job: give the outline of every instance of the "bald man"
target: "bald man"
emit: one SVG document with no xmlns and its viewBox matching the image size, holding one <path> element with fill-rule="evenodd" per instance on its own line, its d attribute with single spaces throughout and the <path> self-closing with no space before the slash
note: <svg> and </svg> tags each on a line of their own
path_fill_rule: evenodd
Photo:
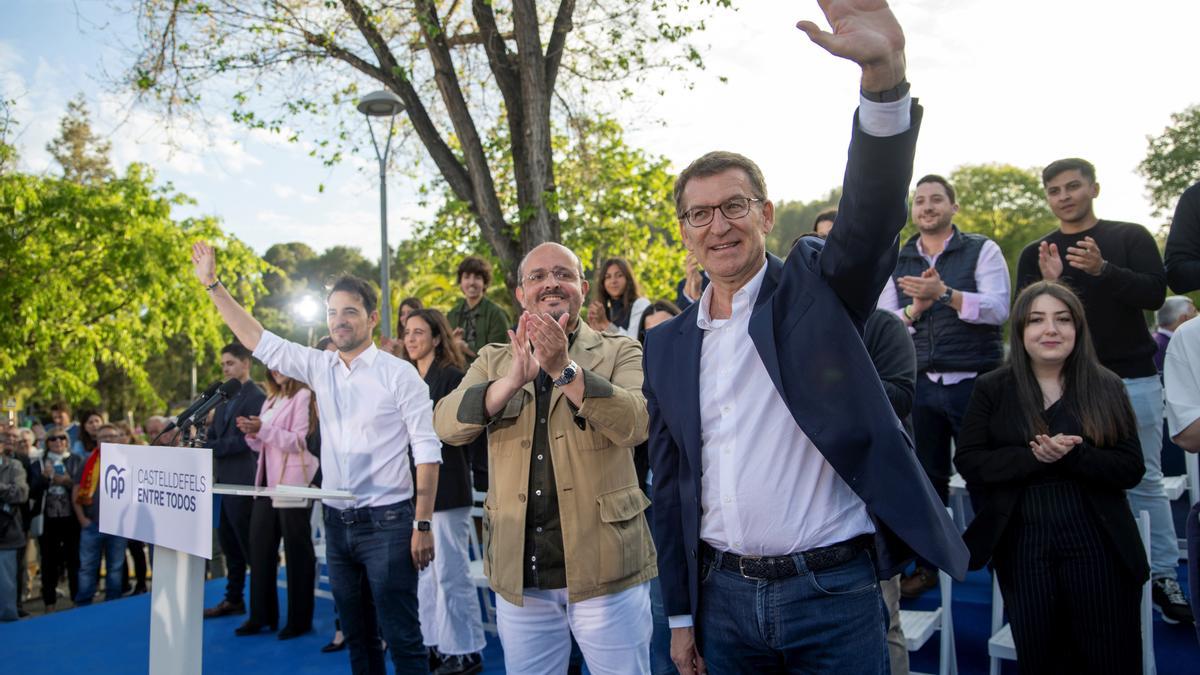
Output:
<svg viewBox="0 0 1200 675">
<path fill-rule="evenodd" d="M 528 674 L 566 672 L 570 651 L 569 633 L 576 637 L 591 673 L 649 673 L 650 611 L 649 582 L 658 572 L 644 510 L 650 503 L 639 487 L 631 449 L 647 438 L 647 412 L 642 390 L 641 346 L 631 338 L 597 333 L 578 317 L 588 288 L 578 256 L 560 245 L 547 243 L 533 249 L 521 263 L 516 294 L 524 309 L 508 345 L 494 344 L 482 348 L 459 387 L 437 404 L 433 424 L 444 443 L 465 445 L 487 430 L 490 484 L 485 505 L 485 571 L 497 596 L 497 618 L 507 671 Z"/>
</svg>

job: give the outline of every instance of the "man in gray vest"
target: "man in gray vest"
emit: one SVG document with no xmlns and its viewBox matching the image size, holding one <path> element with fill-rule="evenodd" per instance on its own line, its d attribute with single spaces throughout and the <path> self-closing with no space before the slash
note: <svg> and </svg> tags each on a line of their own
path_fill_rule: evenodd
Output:
<svg viewBox="0 0 1200 675">
<path fill-rule="evenodd" d="M 918 373 L 912 419 L 916 452 L 929 478 L 944 503 L 948 501 L 952 440 L 956 437 L 977 376 L 999 365 L 1003 358 L 1002 327 L 1009 314 L 1010 280 L 1007 264 L 997 243 L 981 235 L 961 232 L 952 222 L 958 208 L 954 187 L 942 176 L 928 175 L 918 180 L 911 211 L 913 221 L 919 231 L 903 245 L 891 283 L 884 287 L 878 307 L 895 312 L 907 325 L 915 343 Z M 915 597 L 937 585 L 937 570 L 919 560 L 915 572 L 901 580 L 903 596 Z"/>
</svg>

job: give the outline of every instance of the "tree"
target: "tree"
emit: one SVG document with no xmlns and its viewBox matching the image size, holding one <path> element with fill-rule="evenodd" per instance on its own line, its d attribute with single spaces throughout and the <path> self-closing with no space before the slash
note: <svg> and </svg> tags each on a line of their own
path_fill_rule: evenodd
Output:
<svg viewBox="0 0 1200 675">
<path fill-rule="evenodd" d="M 9 99 L 0 99 L 0 177 L 14 168 L 18 158 L 18 154 L 10 136 L 15 126 L 15 122 L 12 117 L 11 111 L 12 105 L 16 102 Z"/>
<path fill-rule="evenodd" d="M 562 223 L 562 243 L 580 256 L 589 277 L 605 257 L 620 256 L 628 258 L 646 297 L 674 299 L 676 281 L 683 276 L 684 251 L 678 240 L 678 224 L 670 196 L 673 180 L 668 161 L 626 145 L 621 126 L 609 118 L 575 118 L 570 128 L 556 135 L 553 144 L 559 182 L 555 205 Z M 413 238 L 398 247 L 395 269 L 402 270 L 400 295 L 414 295 L 430 306 L 448 308 L 460 294 L 453 283 L 456 266 L 465 255 L 479 255 L 498 263 L 496 255 L 476 235 L 468 206 L 447 193 L 435 221 L 418 228 Z M 502 156 L 507 140 L 505 128 L 497 126 L 488 137 L 489 151 L 501 156 L 495 161 L 500 176 L 508 170 Z M 516 302 L 505 289 L 494 283 L 488 297 L 511 309 Z M 509 190 L 499 193 L 507 209 L 520 209 L 516 195 Z"/>
<path fill-rule="evenodd" d="M 221 245 L 223 280 L 247 304 L 262 288 L 260 277 L 267 266 L 242 243 L 224 234 L 214 218 L 173 219 L 171 209 L 189 200 L 155 184 L 152 171 L 135 163 L 122 176 L 97 184 L 81 184 L 59 178 L 12 173 L 0 176 L 0 390 L 27 395 L 38 401 L 104 402 L 111 410 L 161 411 L 166 401 L 181 399 L 187 391 L 158 389 L 167 382 L 184 383 L 186 368 L 154 377 L 151 368 L 183 360 L 210 364 L 201 375 L 213 376 L 219 346 L 227 340 L 217 313 L 209 310 L 205 291 L 191 275 L 188 253 L 191 242 L 202 237 Z"/>
<path fill-rule="evenodd" d="M 841 196 L 841 187 L 831 189 L 825 197 L 805 202 L 795 201 L 781 201 L 776 204 L 775 213 L 775 225 L 767 240 L 767 249 L 779 257 L 786 257 L 797 237 L 812 232 L 813 223 L 817 215 L 826 210 L 836 208 Z"/>
<path fill-rule="evenodd" d="M 553 159 L 552 107 L 569 108 L 574 97 L 587 96 L 588 110 L 594 109 L 596 87 L 611 89 L 650 70 L 703 65 L 698 50 L 688 42 L 705 22 L 684 17 L 692 6 L 729 7 L 731 0 L 583 0 L 415 0 L 409 6 L 363 0 L 266 0 L 250 3 L 233 0 L 138 0 L 142 50 L 130 72 L 131 83 L 172 113 L 194 107 L 211 84 L 237 82 L 235 119 L 254 127 L 283 131 L 288 119 L 321 117 L 333 110 L 340 120 L 335 141 L 320 140 L 315 152 L 336 161 L 348 137 L 346 104 L 359 94 L 354 77 L 367 77 L 397 94 L 406 107 L 406 121 L 450 192 L 462 205 L 501 265 L 509 288 L 515 288 L 515 268 L 523 253 L 541 242 L 560 240 L 562 197 Z M 481 131 L 499 123 L 506 128 L 509 175 L 501 177 Z M 266 91 L 283 92 L 279 117 L 262 117 L 250 108 L 252 99 L 261 103 Z M 518 208 L 506 209 L 500 191 L 511 190 Z"/>
<path fill-rule="evenodd" d="M 1200 180 L 1200 106 L 1192 106 L 1181 112 L 1172 114 L 1170 126 L 1166 127 L 1160 135 L 1147 137 L 1148 145 L 1146 156 L 1138 166 L 1138 171 L 1145 177 L 1156 216 L 1160 216 L 1173 210 L 1176 200 L 1189 187 Z"/>
<path fill-rule="evenodd" d="M 95 185 L 111 179 L 114 175 L 109 159 L 110 143 L 96 136 L 91 129 L 90 118 L 83 95 L 79 94 L 75 99 L 69 102 L 66 115 L 61 119 L 59 135 L 47 144 L 46 149 L 63 169 L 63 175 L 66 180 L 74 183 Z"/>
</svg>

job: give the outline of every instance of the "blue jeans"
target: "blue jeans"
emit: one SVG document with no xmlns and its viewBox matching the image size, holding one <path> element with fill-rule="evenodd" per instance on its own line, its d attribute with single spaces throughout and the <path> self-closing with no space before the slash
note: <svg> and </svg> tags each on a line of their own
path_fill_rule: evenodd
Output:
<svg viewBox="0 0 1200 675">
<path fill-rule="evenodd" d="M 670 646 L 671 634 L 663 600 L 660 579 L 656 577 L 650 581 L 650 594 L 653 629 L 650 647 L 650 663 L 652 675 L 674 675 L 678 672 L 670 656 Z"/>
<path fill-rule="evenodd" d="M 1179 554 L 1178 541 L 1169 502 L 1163 488 L 1163 474 L 1161 468 L 1162 440 L 1162 422 L 1164 411 L 1162 384 L 1157 376 L 1123 380 L 1137 421 L 1138 433 L 1145 465 L 1145 472 L 1140 483 L 1126 492 L 1136 520 L 1139 511 L 1145 510 L 1149 513 L 1151 554 L 1149 560 L 1152 578 L 1176 578 Z"/>
<path fill-rule="evenodd" d="M 418 574 L 411 557 L 412 522 L 415 514 L 412 500 L 380 507 L 342 510 L 324 506 L 327 548 L 326 552 L 332 593 L 349 652 L 352 672 L 356 674 L 384 675 L 386 671 L 382 639 L 386 641 L 397 675 L 428 673 L 428 662 L 419 623 L 417 599 Z"/>
<path fill-rule="evenodd" d="M 707 563 L 701 565 L 700 610 L 696 618 L 698 638 L 709 673 L 824 673 L 887 674 L 890 669 L 886 638 L 888 616 L 869 554 L 865 550 L 848 563 L 817 572 L 810 572 L 800 554 L 794 556 L 799 575 L 771 581 L 750 579 Z"/>
<path fill-rule="evenodd" d="M 0 621 L 16 621 L 18 617 L 17 604 L 18 590 L 17 577 L 18 567 L 17 563 L 19 552 L 23 553 L 24 549 L 0 549 Z"/>
<path fill-rule="evenodd" d="M 125 565 L 125 553 L 128 541 L 124 538 L 102 533 L 98 530 L 98 522 L 94 521 L 87 527 L 82 529 L 80 535 L 80 563 L 78 589 L 78 594 L 74 600 L 77 606 L 90 605 L 98 588 L 101 555 L 103 554 L 106 566 L 105 601 L 121 598 Z"/>
</svg>

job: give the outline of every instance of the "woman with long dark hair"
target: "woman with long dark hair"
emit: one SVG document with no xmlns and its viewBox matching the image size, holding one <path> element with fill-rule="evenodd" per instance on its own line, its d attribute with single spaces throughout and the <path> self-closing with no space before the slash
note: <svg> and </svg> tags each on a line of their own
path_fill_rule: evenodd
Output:
<svg viewBox="0 0 1200 675">
<path fill-rule="evenodd" d="M 468 554 L 473 498 L 466 447 L 442 444 L 442 457 L 432 523 L 435 555 L 431 564 L 419 574 L 418 589 L 419 619 L 425 645 L 430 649 L 432 661 L 441 664 L 439 672 L 477 672 L 485 642 L 476 592 L 470 578 Z M 444 315 L 436 309 L 419 309 L 410 313 L 404 325 L 404 358 L 414 365 L 429 388 L 434 405 L 458 386 L 464 376 L 465 358 Z"/>
<path fill-rule="evenodd" d="M 595 283 L 596 299 L 589 305 L 588 322 L 591 327 L 599 332 L 613 332 L 636 339 L 641 316 L 651 304 L 646 298 L 640 297 L 638 282 L 628 262 L 619 256 L 606 259 L 597 269 Z"/>
<path fill-rule="evenodd" d="M 991 561 L 1009 614 L 1022 674 L 1077 672 L 1125 674 L 1141 672 L 1140 592 L 1150 570 L 1124 490 L 1138 484 L 1144 470 L 1134 414 L 1120 378 L 1099 364 L 1094 351 L 1082 305 L 1074 293 L 1063 284 L 1041 281 L 1028 286 L 1016 299 L 1011 315 L 1010 355 L 1006 365 L 978 379 L 959 434 L 955 463 L 980 508 L 963 537 L 971 551 L 972 569 Z"/>
<path fill-rule="evenodd" d="M 276 579 L 279 543 L 282 537 L 287 564 L 287 619 L 277 638 L 284 640 L 306 634 L 312 627 L 316 557 L 311 538 L 310 507 L 308 500 L 285 497 L 256 497 L 252 507 L 250 527 L 250 617 L 235 632 L 239 635 L 252 635 L 269 626 L 273 631 L 278 625 L 279 613 Z M 315 402 L 306 384 L 270 369 L 266 380 L 268 396 L 259 416 L 237 418 L 235 424 L 245 435 L 247 445 L 259 455 L 255 485 L 270 487 L 281 485 L 307 487 L 314 480 L 320 460 L 308 450 L 307 437 L 316 423 Z"/>
</svg>

